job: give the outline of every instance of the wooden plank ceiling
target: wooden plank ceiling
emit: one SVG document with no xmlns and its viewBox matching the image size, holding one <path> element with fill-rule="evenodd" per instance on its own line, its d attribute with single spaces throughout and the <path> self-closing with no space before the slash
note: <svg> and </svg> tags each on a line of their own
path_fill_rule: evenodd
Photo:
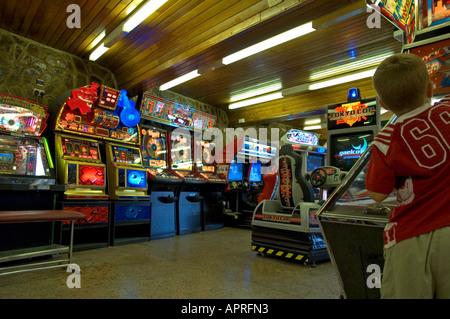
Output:
<svg viewBox="0 0 450 319">
<path fill-rule="evenodd" d="M 365 1 L 360 0 L 173 0 L 169 0 L 136 28 L 111 47 L 97 62 L 113 71 L 121 89 L 127 89 L 130 97 L 151 88 L 156 88 L 164 83 L 198 68 L 208 69 L 206 73 L 197 78 L 169 90 L 223 109 L 227 112 L 230 126 L 238 125 L 239 119 L 245 119 L 245 125 L 257 124 L 263 125 L 273 121 L 284 122 L 301 127 L 303 117 L 307 114 L 320 113 L 327 105 L 345 101 L 348 87 L 359 87 L 363 96 L 368 97 L 376 96 L 369 79 L 325 89 L 288 95 L 282 99 L 236 110 L 227 110 L 232 92 L 239 91 L 253 85 L 280 79 L 284 90 L 310 82 L 309 77 L 313 71 L 325 69 L 388 52 L 400 52 L 402 44 L 393 38 L 394 27 L 382 19 L 381 28 L 369 29 L 366 24 L 369 14 L 364 12 L 322 28 L 305 36 L 288 42 L 227 66 L 223 66 L 213 70 L 208 68 L 232 53 L 282 32 L 310 21 L 316 22 L 333 18 L 333 12 Z M 132 9 L 143 4 L 146 0 L 100 0 L 96 1 L 80 0 L 19 0 L 21 1 L 0 1 L 0 27 L 52 47 L 87 59 L 93 48 L 93 40 L 105 29 L 107 35 L 120 26 Z M 66 11 L 68 4 L 78 4 L 81 9 L 81 28 L 69 29 L 65 23 L 69 15 Z M 351 57 L 351 50 L 357 57 Z"/>
</svg>

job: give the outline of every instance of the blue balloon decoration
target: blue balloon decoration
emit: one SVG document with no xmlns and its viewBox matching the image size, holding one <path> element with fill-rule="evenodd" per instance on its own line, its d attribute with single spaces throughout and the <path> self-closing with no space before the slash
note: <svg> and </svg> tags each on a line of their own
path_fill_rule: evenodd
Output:
<svg viewBox="0 0 450 319">
<path fill-rule="evenodd" d="M 135 126 L 139 123 L 140 119 L 140 115 L 138 111 L 135 109 L 135 105 L 134 101 L 128 99 L 127 92 L 127 91 L 122 89 L 119 98 L 117 106 L 124 108 L 123 109 L 120 114 L 120 119 L 123 125 L 130 127 Z"/>
</svg>

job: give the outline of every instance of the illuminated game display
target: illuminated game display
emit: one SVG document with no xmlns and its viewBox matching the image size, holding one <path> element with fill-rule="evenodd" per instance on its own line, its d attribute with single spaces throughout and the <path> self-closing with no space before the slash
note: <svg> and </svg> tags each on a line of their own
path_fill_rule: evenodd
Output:
<svg viewBox="0 0 450 319">
<path fill-rule="evenodd" d="M 20 184 L 29 189 L 49 189 L 55 186 L 55 173 L 52 159 L 46 138 L 40 136 L 47 126 L 46 121 L 48 117 L 47 107 L 21 98 L 3 94 L 0 94 L 0 183 L 6 183 L 11 184 L 11 180 L 17 186 L 11 185 L 12 188 L 20 188 Z"/>
<path fill-rule="evenodd" d="M 281 138 L 282 144 L 291 144 L 294 150 L 300 154 L 302 158 L 301 174 L 304 176 L 308 176 L 308 174 L 318 167 L 326 165 L 326 155 L 327 149 L 319 145 L 319 139 L 317 135 L 313 133 L 309 132 L 302 131 L 295 129 L 291 129 Z"/>
<path fill-rule="evenodd" d="M 112 143 L 106 143 L 107 164 L 109 175 L 109 187 L 111 199 L 149 199 L 147 192 L 147 171 L 143 167 L 140 150 L 139 148 Z"/>
<path fill-rule="evenodd" d="M 171 126 L 190 129 L 192 130 L 197 129 L 205 130 L 205 129 L 215 127 L 216 116 L 200 111 L 188 106 L 172 101 L 151 95 L 147 93 L 145 93 L 141 96 L 140 111 L 142 118 L 159 123 Z"/>
<path fill-rule="evenodd" d="M 372 99 L 334 105 L 328 106 L 327 117 L 327 127 L 328 165 L 336 167 L 344 171 L 349 171 L 356 162 L 368 147 L 376 134 L 380 129 L 380 108 L 376 100 Z"/>
<path fill-rule="evenodd" d="M 68 186 L 64 194 L 64 199 L 108 199 L 106 192 L 106 165 L 102 163 L 100 155 L 99 145 L 97 140 L 87 139 L 81 139 L 76 137 L 59 134 L 55 134 L 55 141 L 56 153 L 61 155 L 57 157 L 57 165 L 58 175 L 61 181 Z"/>
</svg>

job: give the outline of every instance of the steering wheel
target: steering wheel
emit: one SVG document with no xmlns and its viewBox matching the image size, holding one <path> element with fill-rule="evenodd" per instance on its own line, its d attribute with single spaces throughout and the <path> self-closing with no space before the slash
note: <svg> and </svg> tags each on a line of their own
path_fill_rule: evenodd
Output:
<svg viewBox="0 0 450 319">
<path fill-rule="evenodd" d="M 251 186 L 247 178 L 245 177 L 244 177 L 241 182 L 242 189 L 247 192 L 250 190 Z"/>
<path fill-rule="evenodd" d="M 322 168 L 317 168 L 311 173 L 310 182 L 313 187 L 319 187 L 323 185 L 324 185 L 327 180 L 327 172 Z"/>
</svg>

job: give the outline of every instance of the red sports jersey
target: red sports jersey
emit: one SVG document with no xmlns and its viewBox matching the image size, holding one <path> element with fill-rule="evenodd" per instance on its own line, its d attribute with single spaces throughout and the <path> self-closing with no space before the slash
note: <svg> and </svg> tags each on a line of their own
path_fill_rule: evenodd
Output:
<svg viewBox="0 0 450 319">
<path fill-rule="evenodd" d="M 442 227 L 450 226 L 450 98 L 450 94 L 433 106 L 426 104 L 421 107 L 399 117 L 394 124 L 390 124 L 377 134 L 373 142 L 372 153 L 366 177 L 366 186 L 369 191 L 385 194 L 389 194 L 395 189 L 397 197 L 398 206 L 391 210 L 389 221 L 385 228 L 384 237 L 385 249 L 402 240 L 423 234 Z"/>
</svg>

